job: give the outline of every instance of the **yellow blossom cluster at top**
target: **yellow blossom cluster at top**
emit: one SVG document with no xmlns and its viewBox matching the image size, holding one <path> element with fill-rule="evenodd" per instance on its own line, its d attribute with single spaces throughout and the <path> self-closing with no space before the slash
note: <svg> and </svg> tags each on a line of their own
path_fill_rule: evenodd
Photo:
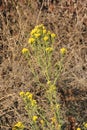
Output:
<svg viewBox="0 0 87 130">
<path fill-rule="evenodd" d="M 20 92 L 20 96 L 24 99 L 25 103 L 29 103 L 31 107 L 33 107 L 37 106 L 37 104 L 36 100 L 33 99 L 33 97 L 32 93 L 28 92 Z"/>
<path fill-rule="evenodd" d="M 55 34 L 50 32 L 49 30 L 48 32 L 42 23 L 41 25 L 34 26 L 36 27 L 31 31 L 29 40 L 28 41 L 29 44 L 39 43 L 37 42 L 40 41 L 42 45 L 42 42 L 50 42 L 51 39 L 51 42 L 54 38 L 55 40 L 56 35 Z"/>
</svg>

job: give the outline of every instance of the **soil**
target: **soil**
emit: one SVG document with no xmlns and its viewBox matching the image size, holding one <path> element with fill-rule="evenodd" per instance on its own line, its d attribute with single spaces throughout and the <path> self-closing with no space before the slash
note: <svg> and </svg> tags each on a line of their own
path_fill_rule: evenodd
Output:
<svg viewBox="0 0 87 130">
<path fill-rule="evenodd" d="M 22 48 L 29 46 L 27 43 L 29 36 L 30 31 L 38 24 L 44 24 L 48 30 L 50 30 L 55 33 L 57 36 L 55 44 L 56 48 L 56 52 L 55 59 L 57 56 L 61 47 L 66 47 L 68 51 L 67 55 L 64 62 L 64 69 L 59 80 L 57 84 L 58 86 L 58 92 L 60 95 L 62 107 L 62 111 L 64 111 L 65 128 L 62 129 L 70 130 L 74 130 L 78 127 L 82 125 L 83 122 L 87 122 L 87 0 L 61 0 L 54 1 L 54 3 L 49 5 L 48 3 L 44 3 L 43 6 L 35 0 L 31 1 L 32 0 L 10 0 L 8 1 L 4 0 L 0 0 L 0 130 L 11 130 L 15 123 L 19 121 L 24 121 L 27 125 L 29 121 L 27 113 L 24 108 L 24 105 L 19 95 L 19 91 L 32 91 L 33 93 L 37 93 L 37 88 L 33 80 L 32 76 L 30 72 L 27 64 L 27 60 L 25 59 L 21 53 Z M 38 100 L 40 98 L 38 94 L 37 96 Z M 28 130 L 27 126 L 25 130 Z"/>
</svg>

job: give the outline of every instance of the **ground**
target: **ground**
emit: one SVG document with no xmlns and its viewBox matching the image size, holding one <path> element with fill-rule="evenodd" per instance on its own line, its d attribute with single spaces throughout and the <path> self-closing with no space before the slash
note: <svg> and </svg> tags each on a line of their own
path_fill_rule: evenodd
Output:
<svg viewBox="0 0 87 130">
<path fill-rule="evenodd" d="M 58 55 L 60 47 L 66 47 L 68 51 L 64 63 L 64 69 L 58 82 L 58 92 L 60 96 L 62 107 L 63 114 L 65 122 L 69 127 L 66 127 L 66 130 L 75 130 L 76 127 L 81 125 L 83 122 L 87 122 L 87 6 L 87 2 L 84 0 L 59 0 L 49 7 L 47 6 L 42 8 L 40 4 L 39 7 L 35 0 L 31 1 L 32 0 L 19 0 L 21 1 L 13 0 L 6 1 L 4 0 L 0 4 L 0 130 L 11 130 L 13 125 L 18 121 L 22 121 L 22 120 L 26 121 L 26 125 L 28 122 L 28 117 L 26 112 L 24 109 L 24 105 L 19 95 L 19 91 L 31 91 L 36 94 L 38 90 L 35 85 L 29 70 L 26 59 L 23 56 L 21 52 L 22 48 L 29 46 L 27 45 L 28 40 L 30 31 L 38 24 L 43 24 L 48 29 L 57 34 L 57 36 L 55 44 L 56 48 L 56 52 L 55 59 Z M 71 128 L 71 126 L 73 124 L 75 128 Z M 37 95 L 37 96 L 39 100 L 39 95 Z"/>
</svg>

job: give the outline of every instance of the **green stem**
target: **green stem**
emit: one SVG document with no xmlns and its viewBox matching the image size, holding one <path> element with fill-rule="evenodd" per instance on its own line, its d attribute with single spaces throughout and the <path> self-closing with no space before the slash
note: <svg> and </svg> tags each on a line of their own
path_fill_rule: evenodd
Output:
<svg viewBox="0 0 87 130">
<path fill-rule="evenodd" d="M 60 61 L 60 63 L 59 70 L 56 72 L 54 81 L 53 85 L 57 84 L 56 83 L 56 82 L 60 76 L 60 75 L 62 71 L 62 67 L 63 63 L 62 65 L 64 58 L 62 57 Z"/>
</svg>

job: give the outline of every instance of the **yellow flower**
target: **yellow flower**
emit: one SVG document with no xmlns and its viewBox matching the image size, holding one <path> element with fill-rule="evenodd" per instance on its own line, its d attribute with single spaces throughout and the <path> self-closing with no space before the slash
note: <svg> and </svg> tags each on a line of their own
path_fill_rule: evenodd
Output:
<svg viewBox="0 0 87 130">
<path fill-rule="evenodd" d="M 67 53 L 67 49 L 65 48 L 61 48 L 60 51 L 61 55 L 63 55 L 63 56 Z"/>
<path fill-rule="evenodd" d="M 61 124 L 60 125 L 59 123 L 58 128 L 61 129 Z"/>
<path fill-rule="evenodd" d="M 43 32 L 44 35 L 46 33 L 46 29 L 44 29 Z"/>
<path fill-rule="evenodd" d="M 47 34 L 50 35 L 51 35 L 51 32 L 49 30 Z"/>
<path fill-rule="evenodd" d="M 60 104 L 57 104 L 56 107 L 56 109 L 60 109 Z"/>
<path fill-rule="evenodd" d="M 32 100 L 31 103 L 32 106 L 36 106 L 37 104 L 36 100 Z"/>
<path fill-rule="evenodd" d="M 29 94 L 28 97 L 31 101 L 33 96 L 32 94 Z"/>
<path fill-rule="evenodd" d="M 77 130 L 81 130 L 81 128 L 77 128 Z"/>
<path fill-rule="evenodd" d="M 44 41 L 48 41 L 49 37 L 48 39 L 48 36 L 45 36 L 44 39 Z"/>
<path fill-rule="evenodd" d="M 56 122 L 56 118 L 54 117 L 51 118 L 51 123 L 55 123 Z"/>
<path fill-rule="evenodd" d="M 40 120 L 40 122 L 43 126 L 44 124 L 44 120 Z"/>
<path fill-rule="evenodd" d="M 52 92 L 56 90 L 56 86 L 52 85 L 51 85 L 49 90 L 51 91 L 49 92 Z"/>
<path fill-rule="evenodd" d="M 38 117 L 37 116 L 33 116 L 32 120 L 35 122 L 37 121 Z"/>
<path fill-rule="evenodd" d="M 22 97 L 26 94 L 23 92 L 24 91 L 20 92 L 20 96 L 22 96 Z"/>
<path fill-rule="evenodd" d="M 37 29 L 33 29 L 30 34 L 32 35 L 37 32 Z"/>
<path fill-rule="evenodd" d="M 44 25 L 42 24 L 38 25 L 39 28 L 45 29 Z"/>
<path fill-rule="evenodd" d="M 30 51 L 26 48 L 23 48 L 22 51 L 23 54 L 25 54 L 29 52 Z"/>
<path fill-rule="evenodd" d="M 51 35 L 52 38 L 55 38 L 56 36 L 53 32 Z"/>
<path fill-rule="evenodd" d="M 28 43 L 32 44 L 33 43 L 35 42 L 35 39 L 33 38 L 29 38 Z"/>
<path fill-rule="evenodd" d="M 30 94 L 30 92 L 26 92 L 25 96 L 29 96 Z"/>
<path fill-rule="evenodd" d="M 31 94 L 33 93 L 28 92 L 27 91 L 25 95 L 28 99 L 32 100 L 33 95 Z"/>
<path fill-rule="evenodd" d="M 18 130 L 15 128 L 18 128 L 22 130 L 24 129 L 24 126 L 22 122 L 17 122 L 19 123 L 15 124 L 14 128 L 11 130 Z"/>
<path fill-rule="evenodd" d="M 46 52 L 52 52 L 53 50 L 53 48 L 52 47 L 48 47 L 47 49 L 46 47 Z"/>
<path fill-rule="evenodd" d="M 87 123 L 83 123 L 84 127 L 87 128 Z"/>
<path fill-rule="evenodd" d="M 38 26 L 35 26 L 35 29 L 38 29 L 40 25 L 36 25 Z"/>
<path fill-rule="evenodd" d="M 40 37 L 40 33 L 36 33 L 38 34 L 34 34 L 36 38 Z"/>
<path fill-rule="evenodd" d="M 47 83 L 49 86 L 51 83 L 51 81 L 49 79 Z"/>
</svg>

